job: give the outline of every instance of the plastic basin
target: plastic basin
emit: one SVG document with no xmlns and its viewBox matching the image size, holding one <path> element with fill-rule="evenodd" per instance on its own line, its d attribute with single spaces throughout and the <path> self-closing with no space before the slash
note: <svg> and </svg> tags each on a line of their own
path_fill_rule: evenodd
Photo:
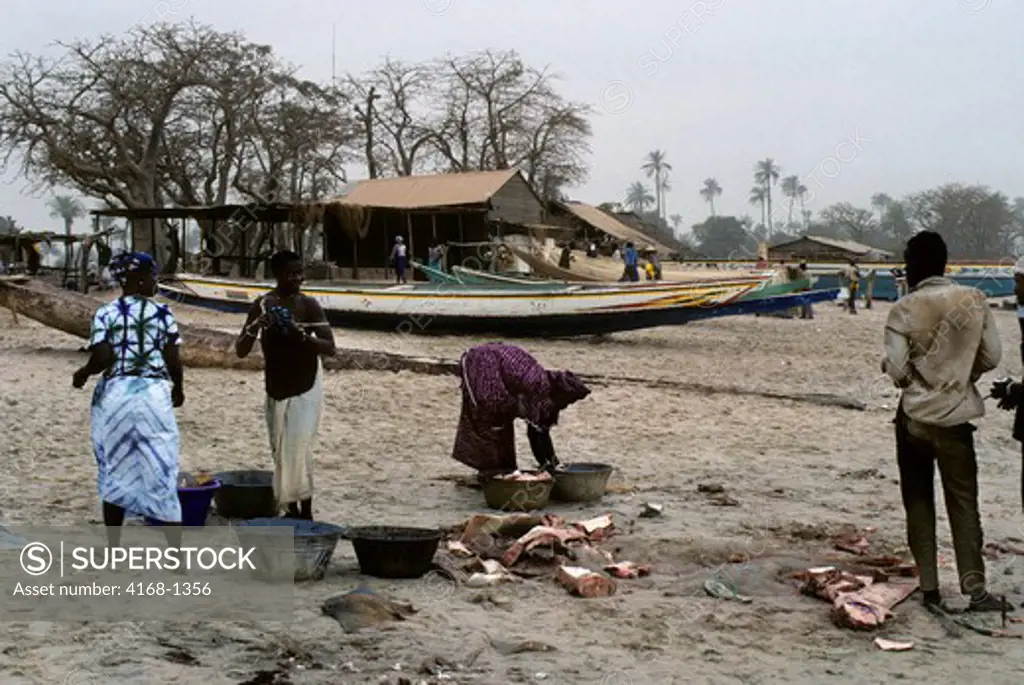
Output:
<svg viewBox="0 0 1024 685">
<path fill-rule="evenodd" d="M 526 512 L 544 508 L 548 503 L 553 487 L 553 481 L 529 481 L 521 482 L 485 476 L 480 479 L 486 503 L 490 508 L 506 511 Z"/>
<path fill-rule="evenodd" d="M 242 546 L 256 548 L 253 557 L 257 567 L 254 576 L 266 579 L 292 580 L 283 571 L 294 567 L 293 580 L 298 581 L 323 579 L 339 540 L 347 533 L 344 527 L 328 523 L 286 518 L 256 518 L 236 523 L 236 533 Z M 291 527 L 294 535 L 294 546 L 290 551 L 275 543 L 278 538 L 260 534 L 276 527 Z"/>
<path fill-rule="evenodd" d="M 237 470 L 216 474 L 215 478 L 220 481 L 221 487 L 215 491 L 214 500 L 217 512 L 220 516 L 230 519 L 249 519 L 273 517 L 277 514 L 278 509 L 273 490 L 273 472 L 264 470 Z"/>
<path fill-rule="evenodd" d="M 436 529 L 383 526 L 368 526 L 349 529 L 348 537 L 352 543 L 357 557 L 361 573 L 380 578 L 408 579 L 423 577 L 432 567 L 433 559 L 444 533 Z"/>
<path fill-rule="evenodd" d="M 220 487 L 220 481 L 215 479 L 210 482 L 200 486 L 178 488 L 178 495 L 182 516 L 181 525 L 185 527 L 201 527 L 205 526 L 210 509 L 211 502 L 216 492 Z M 162 523 L 145 516 L 145 524 L 151 526 L 158 525 Z"/>
<path fill-rule="evenodd" d="M 551 496 L 554 500 L 566 502 L 577 502 L 598 501 L 604 496 L 608 482 L 614 469 L 611 465 L 595 463 L 565 464 L 554 472 L 555 481 Z"/>
</svg>

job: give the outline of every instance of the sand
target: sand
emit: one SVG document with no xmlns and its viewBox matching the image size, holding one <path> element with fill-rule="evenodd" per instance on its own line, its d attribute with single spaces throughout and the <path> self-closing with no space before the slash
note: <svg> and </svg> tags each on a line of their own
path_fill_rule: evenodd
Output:
<svg viewBox="0 0 1024 685">
<path fill-rule="evenodd" d="M 640 519 L 616 540 L 620 557 L 654 565 L 650 578 L 620 582 L 618 595 L 608 599 L 576 600 L 547 580 L 494 590 L 455 589 L 440 580 L 391 582 L 360 578 L 350 543 L 340 543 L 325 581 L 301 585 L 292 623 L 204 623 L 62 624 L 41 622 L 0 626 L 0 683 L 395 683 L 404 676 L 414 683 L 647 683 L 876 682 L 898 678 L 944 682 L 984 674 L 988 682 L 1017 682 L 1024 662 L 1021 642 L 975 636 L 951 639 L 912 597 L 882 633 L 917 642 L 910 653 L 883 653 L 871 644 L 874 635 L 838 629 L 828 621 L 826 604 L 800 596 L 773 577 L 782 570 L 809 564 L 830 547 L 826 535 L 846 524 L 879 527 L 871 537 L 873 551 L 906 553 L 891 423 L 895 395 L 877 372 L 886 304 L 853 317 L 831 306 L 818 306 L 815 321 L 744 317 L 616 336 L 607 341 L 523 342 L 545 364 L 583 372 L 696 382 L 723 388 L 835 393 L 869 402 L 864 412 L 775 399 L 627 385 L 597 386 L 592 396 L 565 412 L 554 436 L 563 460 L 610 462 L 618 468 L 613 481 L 636 488 L 591 507 L 553 506 L 553 512 L 580 517 L 612 511 L 624 525 L 649 501 L 665 505 L 662 519 Z M 459 406 L 457 379 L 366 371 L 329 373 L 324 421 L 316 454 L 317 517 L 336 523 L 449 525 L 484 509 L 481 494 L 442 479 L 469 471 L 449 458 Z M 100 520 L 88 430 L 90 391 L 70 388 L 71 372 L 84 361 L 80 341 L 0 311 L 0 424 L 6 468 L 0 478 L 2 519 L 11 524 L 69 524 Z M 261 376 L 257 373 L 186 370 L 186 404 L 178 413 L 184 469 L 269 468 Z M 977 433 L 983 523 L 987 541 L 1024 538 L 1019 492 L 1020 448 L 1010 437 L 1012 417 L 992 404 Z M 379 633 L 349 635 L 318 611 L 320 602 L 361 582 L 420 609 L 411 620 Z M 339 344 L 454 358 L 477 340 L 429 338 L 337 331 Z M 700 585 L 737 552 L 754 559 L 737 577 L 750 605 L 711 600 Z M 1017 325 L 1011 312 L 998 311 L 1005 363 L 982 381 L 1020 372 Z M 1011 557 L 990 563 L 994 584 L 1020 601 L 1024 573 Z M 177 306 L 178 318 L 235 330 L 240 318 Z M 949 531 L 940 513 L 944 592 L 957 601 Z M 531 639 L 549 644 L 553 651 L 504 655 L 491 642 Z M 735 507 L 712 506 L 697 485 L 718 482 L 740 503 Z M 454 662 L 443 677 L 418 674 L 424 661 Z M 251 680 L 281 663 L 286 679 Z M 522 430 L 518 430 L 521 463 L 532 464 Z"/>
</svg>

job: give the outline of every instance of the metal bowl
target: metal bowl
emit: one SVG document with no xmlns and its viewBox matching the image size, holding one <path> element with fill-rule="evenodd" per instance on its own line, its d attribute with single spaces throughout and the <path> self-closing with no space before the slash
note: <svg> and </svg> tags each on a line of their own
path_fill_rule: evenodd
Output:
<svg viewBox="0 0 1024 685">
<path fill-rule="evenodd" d="M 554 485 L 551 496 L 555 500 L 565 502 L 580 502 L 599 501 L 605 494 L 608 482 L 614 469 L 611 465 L 596 463 L 561 464 L 554 472 Z"/>
<path fill-rule="evenodd" d="M 493 509 L 508 511 L 524 512 L 541 509 L 548 505 L 554 483 L 550 480 L 544 481 L 532 481 L 520 482 L 487 476 L 481 478 L 482 487 L 487 505 Z"/>
</svg>

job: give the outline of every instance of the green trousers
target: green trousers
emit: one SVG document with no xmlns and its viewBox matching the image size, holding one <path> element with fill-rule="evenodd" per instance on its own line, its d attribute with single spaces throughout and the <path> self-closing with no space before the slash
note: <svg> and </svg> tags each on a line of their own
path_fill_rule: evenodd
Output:
<svg viewBox="0 0 1024 685">
<path fill-rule="evenodd" d="M 920 586 L 923 591 L 938 590 L 938 580 L 934 470 L 937 463 L 952 534 L 961 591 L 965 594 L 974 596 L 985 592 L 985 571 L 982 553 L 983 543 L 978 504 L 977 466 L 973 440 L 974 425 L 966 424 L 947 428 L 928 426 L 909 419 L 900 409 L 896 418 L 896 438 L 901 492 L 906 515 L 908 542 L 918 569 Z"/>
</svg>

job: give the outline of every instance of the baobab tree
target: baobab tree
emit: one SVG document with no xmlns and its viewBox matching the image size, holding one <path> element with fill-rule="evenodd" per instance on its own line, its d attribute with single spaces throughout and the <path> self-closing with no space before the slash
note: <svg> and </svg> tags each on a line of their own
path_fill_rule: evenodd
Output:
<svg viewBox="0 0 1024 685">
<path fill-rule="evenodd" d="M 722 194 L 722 188 L 715 178 L 711 177 L 704 180 L 703 185 L 699 192 L 700 196 L 710 205 L 710 213 L 713 218 L 715 215 L 715 207 L 714 202 L 716 197 Z"/>
</svg>

